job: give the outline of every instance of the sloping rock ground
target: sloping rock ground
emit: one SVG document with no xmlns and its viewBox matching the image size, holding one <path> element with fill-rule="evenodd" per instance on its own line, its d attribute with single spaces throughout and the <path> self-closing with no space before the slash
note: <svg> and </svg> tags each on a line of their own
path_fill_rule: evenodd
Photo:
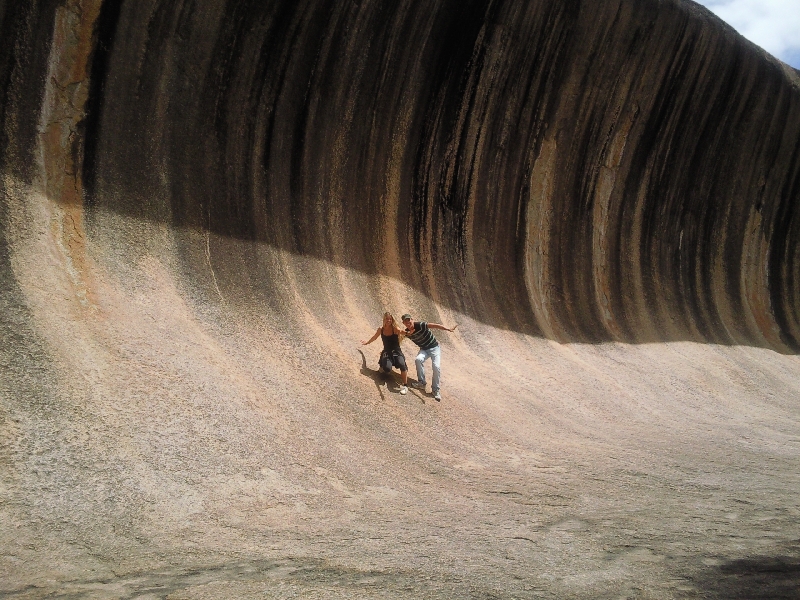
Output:
<svg viewBox="0 0 800 600">
<path fill-rule="evenodd" d="M 800 102 L 796 74 L 753 48 L 695 5 L 669 2 L 545 3 L 436 3 L 220 3 L 123 2 L 0 3 L 3 82 L 0 362 L 0 596 L 11 598 L 800 598 L 800 431 L 797 268 Z M 374 331 L 384 310 L 460 327 L 443 334 L 443 401 L 413 390 L 405 396 L 376 373 L 377 348 L 358 343 Z"/>
</svg>

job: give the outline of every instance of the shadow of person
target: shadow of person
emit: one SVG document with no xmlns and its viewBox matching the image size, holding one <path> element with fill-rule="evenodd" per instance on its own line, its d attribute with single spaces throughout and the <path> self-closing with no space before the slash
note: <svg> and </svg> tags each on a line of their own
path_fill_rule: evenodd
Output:
<svg viewBox="0 0 800 600">
<path fill-rule="evenodd" d="M 389 376 L 380 372 L 380 370 L 376 370 L 370 369 L 367 365 L 366 357 L 363 351 L 359 349 L 358 352 L 361 354 L 362 358 L 361 374 L 372 379 L 376 386 L 380 394 L 382 400 L 386 400 L 383 389 L 383 385 L 386 383 Z"/>
<path fill-rule="evenodd" d="M 372 379 L 377 387 L 382 399 L 385 400 L 383 388 L 385 384 L 387 391 L 389 388 L 389 382 L 393 382 L 400 385 L 394 373 L 385 374 L 379 369 L 372 370 L 368 367 L 365 355 L 363 351 L 359 349 L 358 351 L 362 357 L 361 374 Z M 424 405 L 425 403 L 425 398 L 422 392 L 410 386 L 414 380 L 409 377 L 408 381 L 409 385 L 408 391 L 419 398 Z"/>
</svg>

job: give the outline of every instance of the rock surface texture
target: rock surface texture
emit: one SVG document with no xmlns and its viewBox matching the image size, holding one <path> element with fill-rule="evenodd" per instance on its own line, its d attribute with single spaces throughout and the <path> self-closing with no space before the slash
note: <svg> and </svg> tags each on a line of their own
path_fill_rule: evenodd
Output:
<svg viewBox="0 0 800 600">
<path fill-rule="evenodd" d="M 0 597 L 178 598 L 800 598 L 800 73 L 751 45 L 702 7 L 682 0 L 0 0 Z M 378 343 L 363 347 L 387 311 L 460 328 L 442 333 L 443 402 L 425 391 L 399 395 L 396 380 L 377 373 Z M 412 380 L 416 347 L 403 341 Z"/>
</svg>

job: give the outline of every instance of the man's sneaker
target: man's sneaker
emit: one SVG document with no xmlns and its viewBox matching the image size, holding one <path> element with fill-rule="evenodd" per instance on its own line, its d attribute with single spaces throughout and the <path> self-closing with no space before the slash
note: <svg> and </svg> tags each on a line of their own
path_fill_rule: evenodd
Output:
<svg viewBox="0 0 800 600">
<path fill-rule="evenodd" d="M 436 391 L 434 395 L 434 399 L 437 401 L 441 401 L 441 395 L 439 391 Z"/>
<path fill-rule="evenodd" d="M 426 384 L 422 382 L 412 382 L 411 385 L 413 388 L 418 389 L 425 390 Z"/>
<path fill-rule="evenodd" d="M 409 388 L 405 385 L 402 385 L 400 388 L 400 394 L 404 395 L 407 393 L 408 389 Z"/>
</svg>

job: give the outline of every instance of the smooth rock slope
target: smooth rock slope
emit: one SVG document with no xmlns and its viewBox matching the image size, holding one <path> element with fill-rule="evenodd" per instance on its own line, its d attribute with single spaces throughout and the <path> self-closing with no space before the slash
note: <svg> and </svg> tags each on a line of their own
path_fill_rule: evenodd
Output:
<svg viewBox="0 0 800 600">
<path fill-rule="evenodd" d="M 246 0 L 0 0 L 0 597 L 126 598 L 799 598 L 800 559 L 800 74 L 741 38 L 701 6 L 679 0 L 440 0 L 418 1 Z M 414 390 L 405 396 L 376 372 L 378 347 L 360 345 L 378 326 L 384 310 L 460 327 L 438 336 L 443 346 L 443 401 Z M 415 347 L 404 341 L 412 378 Z"/>
</svg>

